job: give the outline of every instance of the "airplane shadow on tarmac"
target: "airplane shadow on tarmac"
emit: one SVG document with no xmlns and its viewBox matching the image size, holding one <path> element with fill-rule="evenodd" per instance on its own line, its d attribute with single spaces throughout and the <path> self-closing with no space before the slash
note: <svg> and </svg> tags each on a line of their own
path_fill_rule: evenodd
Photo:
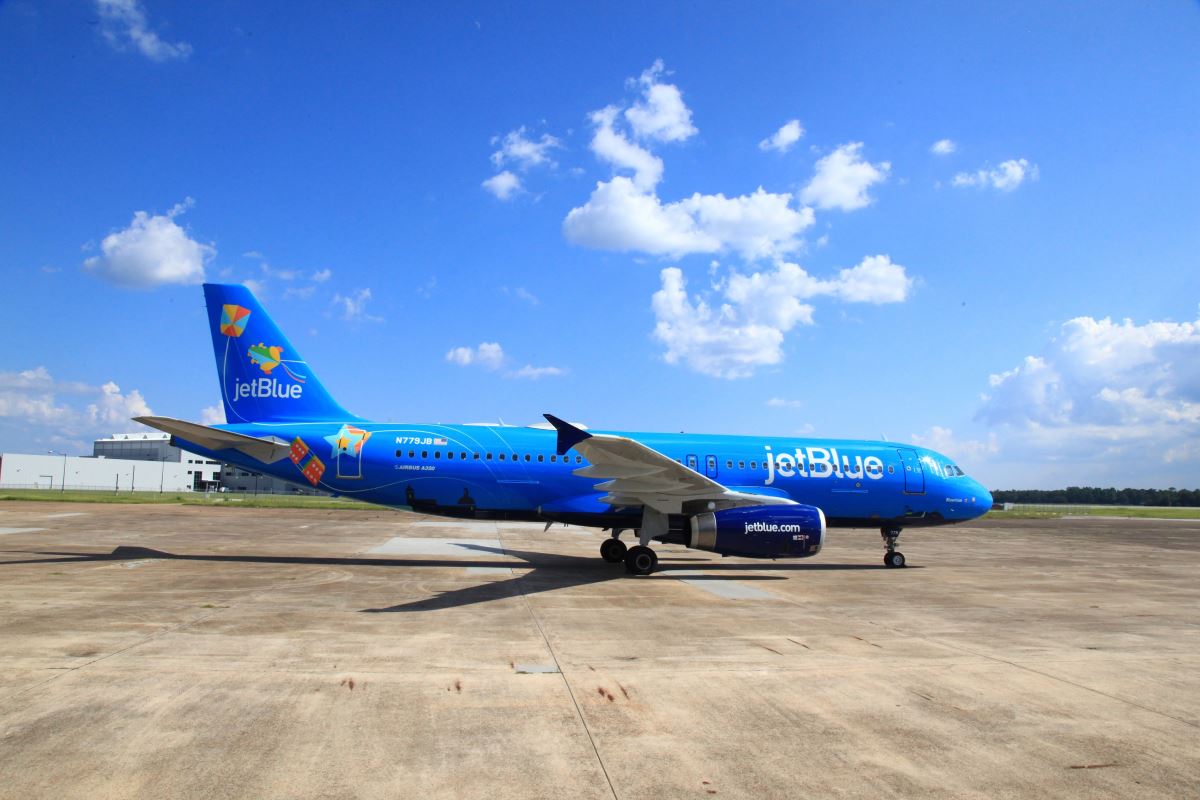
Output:
<svg viewBox="0 0 1200 800">
<path fill-rule="evenodd" d="M 497 559 L 489 560 L 284 556 L 213 554 L 178 554 L 144 547 L 120 546 L 107 553 L 9 550 L 0 552 L 45 556 L 40 558 L 0 561 L 0 565 L 84 563 L 114 561 L 160 560 L 337 566 L 344 567 L 475 568 L 528 570 L 509 579 L 486 582 L 467 587 L 445 591 L 431 597 L 388 607 L 361 609 L 361 613 L 379 613 L 429 611 L 465 606 L 501 599 L 620 579 L 635 579 L 626 573 L 622 564 L 608 564 L 598 558 L 496 548 L 462 543 L 460 547 L 482 553 L 519 558 L 523 563 Z M 755 572 L 790 572 L 842 570 L 884 570 L 884 565 L 765 561 L 761 563 L 713 563 L 687 556 L 677 557 L 668 553 L 661 556 L 655 574 L 638 580 L 656 580 L 685 578 L 689 581 L 720 581 L 765 582 L 787 580 L 785 576 L 745 574 Z M 686 572 L 674 578 L 671 572 Z M 705 574 L 698 570 L 724 574 Z"/>
</svg>

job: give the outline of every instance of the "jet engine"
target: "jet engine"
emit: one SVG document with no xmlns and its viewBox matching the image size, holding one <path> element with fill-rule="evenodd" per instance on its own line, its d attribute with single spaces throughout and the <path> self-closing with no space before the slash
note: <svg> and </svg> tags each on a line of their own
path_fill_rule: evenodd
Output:
<svg viewBox="0 0 1200 800">
<path fill-rule="evenodd" d="M 796 558 L 816 555 L 823 545 L 826 528 L 825 516 L 819 508 L 807 505 L 770 505 L 740 507 L 699 514 L 689 519 L 689 547 L 726 555 L 761 558 Z"/>
</svg>

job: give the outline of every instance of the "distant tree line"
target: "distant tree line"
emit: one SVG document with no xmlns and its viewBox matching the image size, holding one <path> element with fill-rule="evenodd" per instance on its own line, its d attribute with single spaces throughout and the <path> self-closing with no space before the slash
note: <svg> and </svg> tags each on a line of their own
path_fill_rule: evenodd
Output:
<svg viewBox="0 0 1200 800">
<path fill-rule="evenodd" d="M 1180 490 L 1173 487 L 1166 489 L 1152 489 L 1081 487 L 1070 487 L 1056 490 L 1000 490 L 992 492 L 995 504 L 1007 502 L 1012 503 L 1093 505 L 1200 507 L 1200 490 Z"/>
</svg>

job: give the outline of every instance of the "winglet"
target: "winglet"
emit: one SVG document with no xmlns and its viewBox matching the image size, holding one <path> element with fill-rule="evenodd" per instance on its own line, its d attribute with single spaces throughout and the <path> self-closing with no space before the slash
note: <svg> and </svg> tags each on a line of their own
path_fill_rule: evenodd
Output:
<svg viewBox="0 0 1200 800">
<path fill-rule="evenodd" d="M 554 426 L 557 432 L 557 451 L 559 455 L 563 455 L 570 449 L 581 442 L 592 437 L 589 433 L 565 421 L 547 413 L 542 415 Z"/>
</svg>

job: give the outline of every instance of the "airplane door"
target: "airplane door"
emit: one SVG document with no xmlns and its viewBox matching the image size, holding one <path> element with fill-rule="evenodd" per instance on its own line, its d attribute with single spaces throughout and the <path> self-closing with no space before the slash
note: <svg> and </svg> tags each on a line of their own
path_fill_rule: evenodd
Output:
<svg viewBox="0 0 1200 800">
<path fill-rule="evenodd" d="M 904 474 L 905 492 L 913 494 L 923 494 L 925 490 L 925 481 L 922 467 L 915 451 L 906 449 L 898 449 Z"/>
<path fill-rule="evenodd" d="M 706 472 L 707 477 L 715 480 L 718 476 L 717 469 L 717 458 L 713 455 L 707 455 L 705 460 Z"/>
<path fill-rule="evenodd" d="M 694 471 L 698 471 L 698 460 L 696 455 L 690 454 L 685 457 L 685 465 Z"/>
</svg>

